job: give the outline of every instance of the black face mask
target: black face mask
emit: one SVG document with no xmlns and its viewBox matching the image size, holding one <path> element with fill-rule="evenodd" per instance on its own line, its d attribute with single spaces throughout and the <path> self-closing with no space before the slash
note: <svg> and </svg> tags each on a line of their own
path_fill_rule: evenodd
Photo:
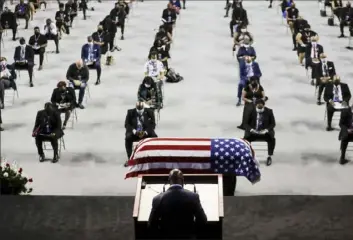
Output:
<svg viewBox="0 0 353 240">
<path fill-rule="evenodd" d="M 22 39 L 20 42 L 21 45 L 24 45 L 25 43 L 24 39 L 23 41 Z"/>
<path fill-rule="evenodd" d="M 257 87 L 257 83 L 251 83 L 251 85 L 254 89 L 255 88 Z"/>
<path fill-rule="evenodd" d="M 98 29 L 98 33 L 102 33 L 104 31 L 102 29 Z"/>
<path fill-rule="evenodd" d="M 36 34 L 34 35 L 39 35 L 41 33 L 38 31 L 33 32 Z"/>
<path fill-rule="evenodd" d="M 339 85 L 340 81 L 339 80 L 335 80 L 334 83 L 334 85 L 337 85 L 335 86 Z"/>
</svg>

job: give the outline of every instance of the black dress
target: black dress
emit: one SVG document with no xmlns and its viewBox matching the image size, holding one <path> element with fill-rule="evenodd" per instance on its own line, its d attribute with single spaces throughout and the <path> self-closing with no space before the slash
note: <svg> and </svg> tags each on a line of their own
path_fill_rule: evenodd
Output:
<svg viewBox="0 0 353 240">
<path fill-rule="evenodd" d="M 246 92 L 245 97 L 247 99 L 252 99 L 252 103 L 246 102 L 245 103 L 243 110 L 242 124 L 237 128 L 244 129 L 244 121 L 245 123 L 255 107 L 255 104 L 256 100 L 263 98 L 262 92 L 264 91 L 263 87 L 260 85 L 258 85 L 258 87 L 254 89 L 249 85 L 245 87 L 244 90 Z"/>
</svg>

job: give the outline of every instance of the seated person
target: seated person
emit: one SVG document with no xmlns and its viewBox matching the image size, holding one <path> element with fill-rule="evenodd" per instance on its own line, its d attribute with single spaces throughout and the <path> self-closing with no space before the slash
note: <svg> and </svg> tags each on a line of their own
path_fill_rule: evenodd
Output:
<svg viewBox="0 0 353 240">
<path fill-rule="evenodd" d="M 44 109 L 39 111 L 38 110 L 35 122 L 32 135 L 35 139 L 36 144 L 39 156 L 39 161 L 41 162 L 45 161 L 45 157 L 43 149 L 43 141 L 47 141 L 51 142 L 52 148 L 54 152 L 54 156 L 52 162 L 54 163 L 58 162 L 59 158 L 59 151 L 58 141 L 64 134 L 61 128 L 61 120 L 60 116 L 54 109 L 53 104 L 49 102 L 45 104 Z"/>
<path fill-rule="evenodd" d="M 48 40 L 52 40 L 55 42 L 56 48 L 56 52 L 58 55 L 59 51 L 59 35 L 56 26 L 51 20 L 52 19 L 46 19 L 46 23 L 43 28 L 42 33 L 46 38 Z"/>
<path fill-rule="evenodd" d="M 172 4 L 170 3 L 168 3 L 167 8 L 163 10 L 162 15 L 162 19 L 161 19 L 165 26 L 166 31 L 173 35 L 173 28 L 175 25 L 177 19 L 177 15 L 175 10 Z"/>
<path fill-rule="evenodd" d="M 34 52 L 31 46 L 27 45 L 25 40 L 24 38 L 20 38 L 19 43 L 20 41 L 20 46 L 15 47 L 14 60 L 15 61 L 14 66 L 15 70 L 26 70 L 28 71 L 29 77 L 30 87 L 33 87 L 33 77 L 34 57 Z"/>
<path fill-rule="evenodd" d="M 335 75 L 334 81 L 332 82 L 327 83 L 325 88 L 324 95 L 324 101 L 326 102 L 327 106 L 327 126 L 326 130 L 328 131 L 332 131 L 333 130 L 332 125 L 332 119 L 335 111 L 341 111 L 342 109 L 347 107 L 351 98 L 351 93 L 349 88 L 347 84 L 341 82 L 339 77 Z"/>
<path fill-rule="evenodd" d="M 157 81 L 157 87 L 161 90 L 165 73 L 165 71 L 164 66 L 162 62 L 158 60 L 158 53 L 156 52 L 152 52 L 151 55 L 151 59 L 147 61 L 144 67 L 144 70 L 145 76 L 148 76 L 153 78 L 156 83 Z"/>
<path fill-rule="evenodd" d="M 304 66 L 303 61 L 305 57 L 306 49 L 306 47 L 310 42 L 313 36 L 314 37 L 318 37 L 318 34 L 314 31 L 311 30 L 311 26 L 308 24 L 304 26 L 304 28 L 299 31 L 296 37 L 296 40 L 298 47 L 297 49 L 298 57 L 300 65 Z"/>
<path fill-rule="evenodd" d="M 162 101 L 161 94 L 154 81 L 151 77 L 146 76 L 143 81 L 140 85 L 138 89 L 138 101 L 143 102 L 147 104 L 152 108 L 160 108 L 162 103 Z"/>
<path fill-rule="evenodd" d="M 287 9 L 291 7 L 291 4 L 295 1 L 291 0 L 282 0 L 281 5 L 281 10 L 283 18 L 286 18 L 287 14 Z"/>
<path fill-rule="evenodd" d="M 42 70 L 43 66 L 44 57 L 45 51 L 46 46 L 47 48 L 47 38 L 43 35 L 40 33 L 40 29 L 39 27 L 35 27 L 34 30 L 34 35 L 30 37 L 29 41 L 29 45 L 33 48 L 34 54 L 35 55 L 39 55 L 39 66 L 38 71 Z"/>
<path fill-rule="evenodd" d="M 170 2 L 175 10 L 176 14 L 179 15 L 181 7 L 181 5 L 180 0 L 172 0 L 168 1 Z"/>
<path fill-rule="evenodd" d="M 168 51 L 170 50 L 170 48 L 172 41 L 172 35 L 167 31 L 165 26 L 163 25 L 162 24 L 159 28 L 159 30 L 155 36 L 155 42 L 156 40 L 160 40 L 162 41 L 162 45 L 164 45 L 166 46 L 165 50 Z"/>
<path fill-rule="evenodd" d="M 111 18 L 111 17 L 112 16 L 108 15 L 98 24 L 102 26 L 103 26 L 103 30 L 109 35 L 109 50 L 112 52 L 118 48 L 114 45 L 115 36 L 117 31 L 117 27 L 116 25 Z"/>
<path fill-rule="evenodd" d="M 102 56 L 108 52 L 109 38 L 109 33 L 103 30 L 103 26 L 101 25 L 99 25 L 97 29 L 97 31 L 92 34 L 93 43 L 100 46 L 100 52 Z"/>
<path fill-rule="evenodd" d="M 0 132 L 5 130 L 4 129 L 4 128 L 1 127 L 2 123 L 3 123 L 2 120 L 1 107 L 0 109 Z M 0 104 L 1 104 L 1 103 L 0 102 Z"/>
<path fill-rule="evenodd" d="M 341 112 L 340 123 L 339 122 L 340 128 L 339 139 L 341 142 L 340 151 L 341 149 L 340 164 L 344 165 L 349 162 L 346 158 L 346 152 L 348 145 L 348 143 L 353 141 L 353 118 L 352 109 L 353 108 L 349 107 L 347 108 L 342 110 Z"/>
<path fill-rule="evenodd" d="M 17 77 L 12 65 L 7 64 L 7 61 L 5 57 L 1 57 L 0 60 L 0 66 L 1 70 L 0 75 L 0 108 L 4 109 L 5 105 L 4 104 L 5 90 L 11 88 L 17 91 L 16 81 L 15 83 L 16 77 Z"/>
<path fill-rule="evenodd" d="M 77 62 L 70 65 L 67 71 L 66 77 L 70 82 L 70 87 L 74 88 L 75 90 L 79 90 L 78 106 L 80 109 L 84 109 L 84 107 L 82 104 L 84 98 L 85 92 L 86 86 L 87 88 L 87 83 L 89 79 L 89 70 L 87 66 L 81 61 L 83 60 L 78 60 Z"/>
<path fill-rule="evenodd" d="M 28 29 L 28 25 L 30 17 L 30 8 L 28 4 L 24 3 L 24 0 L 20 0 L 20 3 L 16 5 L 15 10 L 16 17 L 19 19 L 25 19 L 26 22 L 25 29 Z"/>
<path fill-rule="evenodd" d="M 12 40 L 16 42 L 16 38 L 17 28 L 18 27 L 16 14 L 12 12 L 7 8 L 5 8 L 1 15 L 0 22 L 1 22 L 1 26 L 3 30 L 7 29 L 11 29 L 12 31 Z"/>
<path fill-rule="evenodd" d="M 40 8 L 40 4 L 39 0 L 28 0 L 28 4 L 30 11 L 30 19 L 33 20 L 33 17 L 36 12 L 37 11 L 35 10 Z"/>
<path fill-rule="evenodd" d="M 312 38 L 311 36 L 311 41 L 306 45 L 305 58 L 305 65 L 306 71 L 309 67 L 313 69 L 313 65 L 317 64 L 321 61 L 319 60 L 320 54 L 324 53 L 324 49 L 322 45 L 318 43 L 318 36 L 313 36 Z M 312 85 L 314 85 L 313 82 L 312 80 Z"/>
<path fill-rule="evenodd" d="M 236 4 L 234 8 L 233 7 L 232 17 L 229 25 L 231 33 L 231 37 L 235 36 L 234 35 L 234 29 L 237 29 L 237 26 L 242 25 L 245 29 L 249 24 L 248 18 L 247 16 L 247 12 L 240 4 Z"/>
<path fill-rule="evenodd" d="M 294 46 L 293 51 L 297 51 L 298 50 L 297 46 L 298 44 L 296 40 L 297 35 L 299 32 L 303 32 L 305 27 L 306 26 L 308 25 L 308 21 L 304 19 L 300 16 L 294 21 L 293 22 L 293 32 L 292 36 L 293 46 Z"/>
<path fill-rule="evenodd" d="M 60 113 L 65 113 L 65 118 L 63 124 L 63 130 L 65 129 L 68 121 L 70 117 L 72 111 L 76 106 L 76 95 L 74 89 L 70 87 L 67 87 L 67 85 L 65 81 L 61 81 L 57 84 L 57 88 L 54 89 L 51 98 L 51 102 L 56 110 Z"/>
<path fill-rule="evenodd" d="M 148 226 L 154 239 L 194 239 L 196 233 L 197 236 L 198 230 L 201 231 L 206 227 L 207 217 L 202 207 L 199 195 L 183 188 L 184 184 L 184 180 L 182 172 L 177 169 L 173 169 L 169 175 L 170 186 L 168 190 L 159 194 L 153 198 L 152 209 L 149 217 Z M 178 226 L 178 231 L 175 230 L 175 226 Z"/>
<path fill-rule="evenodd" d="M 168 62 L 169 57 L 170 58 L 169 50 L 168 52 L 167 49 L 166 45 L 164 45 L 162 40 L 158 39 L 154 41 L 154 43 L 150 50 L 150 52 L 148 58 L 151 59 L 151 53 L 156 52 L 157 52 L 157 59 L 162 62 L 164 67 L 167 72 L 169 68 Z"/>
<path fill-rule="evenodd" d="M 258 82 L 259 78 L 255 76 L 251 76 L 253 77 L 250 77 L 249 84 L 243 89 L 242 96 L 242 100 L 244 101 L 245 105 L 244 105 L 242 122 L 240 126 L 237 127 L 240 129 L 245 130 L 244 125 L 244 124 L 247 120 L 248 117 L 251 113 L 255 107 L 255 104 L 258 99 L 263 99 L 261 100 L 267 101 L 267 98 L 264 91 L 263 87 Z"/>
<path fill-rule="evenodd" d="M 298 20 L 299 14 L 299 10 L 295 7 L 295 3 L 293 2 L 292 2 L 290 7 L 286 9 L 286 15 L 287 23 L 290 29 L 292 34 L 294 33 L 294 26 L 293 28 L 294 22 L 297 18 Z"/>
<path fill-rule="evenodd" d="M 318 88 L 317 102 L 318 106 L 322 104 L 321 99 L 322 94 L 325 87 L 328 82 L 333 80 L 333 79 L 336 74 L 334 63 L 331 61 L 327 61 L 326 58 L 326 54 L 322 53 L 320 55 L 320 63 L 315 65 L 313 69 L 312 70 L 312 78 L 317 80 L 316 81 L 316 88 Z"/>
<path fill-rule="evenodd" d="M 55 15 L 56 25 L 59 36 L 60 39 L 61 37 L 63 32 L 69 35 L 70 33 L 70 21 L 71 21 L 70 17 L 65 10 L 64 4 L 60 2 L 59 7 L 59 11 L 57 11 Z"/>
<path fill-rule="evenodd" d="M 244 40 L 244 39 L 248 39 L 249 41 L 248 45 L 252 45 L 254 41 L 254 39 L 251 33 L 247 31 L 247 30 L 246 26 L 242 25 L 239 28 L 239 32 L 237 32 L 234 36 L 233 52 L 234 51 L 236 51 L 236 46 L 241 46 L 243 44 Z"/>
<path fill-rule="evenodd" d="M 81 58 L 84 63 L 87 67 L 92 69 L 96 69 L 97 73 L 97 78 L 96 85 L 100 84 L 101 71 L 102 71 L 101 67 L 100 58 L 101 57 L 100 46 L 96 44 L 94 44 L 92 36 L 87 36 L 88 43 L 84 44 L 81 50 Z"/>
<path fill-rule="evenodd" d="M 136 102 L 136 108 L 127 110 L 127 113 L 125 123 L 126 135 L 125 142 L 125 146 L 128 159 L 131 157 L 133 149 L 133 143 L 142 140 L 140 139 L 148 138 L 157 137 L 155 130 L 156 125 L 154 113 L 152 110 L 144 108 L 144 102 Z"/>
<path fill-rule="evenodd" d="M 77 2 L 76 2 L 72 0 L 68 0 L 66 4 L 65 5 L 65 11 L 70 17 L 70 27 L 72 27 L 72 24 L 74 19 L 77 15 L 78 10 L 78 6 Z"/>
<path fill-rule="evenodd" d="M 353 23 L 353 9 L 351 6 L 350 2 L 348 2 L 347 1 L 346 6 L 347 7 L 341 8 L 340 23 L 340 30 L 341 34 L 340 34 L 339 38 L 341 38 L 345 37 L 344 32 L 344 28 L 345 26 L 349 26 L 350 29 L 352 29 Z"/>
<path fill-rule="evenodd" d="M 250 56 L 253 60 L 253 62 L 256 58 L 256 52 L 254 48 L 250 44 L 250 40 L 248 39 L 244 39 L 243 43 L 239 49 L 238 50 L 237 55 L 238 61 L 244 60 L 244 56 Z"/>
<path fill-rule="evenodd" d="M 237 106 L 240 106 L 241 104 L 241 99 L 243 88 L 248 84 L 248 80 L 252 77 L 254 76 L 258 78 L 259 79 L 258 82 L 260 82 L 260 79 L 262 75 L 261 71 L 257 62 L 253 61 L 251 57 L 249 56 L 244 56 L 244 60 L 246 61 L 241 61 L 240 64 L 240 81 L 238 85 L 238 101 Z"/>
<path fill-rule="evenodd" d="M 343 7 L 343 5 L 342 0 L 333 0 L 330 2 L 331 8 L 331 10 L 333 14 L 332 17 L 335 16 L 337 17 L 340 22 L 341 18 L 340 20 L 341 16 L 341 11 Z"/>
<path fill-rule="evenodd" d="M 267 166 L 272 165 L 272 156 L 274 152 L 276 142 L 274 129 L 276 125 L 275 118 L 272 109 L 265 107 L 265 101 L 259 98 L 256 102 L 256 108 L 252 112 L 247 120 L 244 125 L 246 130 L 245 132 L 244 139 L 250 142 L 262 140 L 267 142 L 268 146 L 268 151 Z"/>
</svg>

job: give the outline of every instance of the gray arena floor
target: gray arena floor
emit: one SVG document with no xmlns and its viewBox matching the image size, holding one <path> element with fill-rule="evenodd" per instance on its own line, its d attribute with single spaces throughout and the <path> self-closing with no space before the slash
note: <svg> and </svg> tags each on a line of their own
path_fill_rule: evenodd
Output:
<svg viewBox="0 0 353 240">
<path fill-rule="evenodd" d="M 39 163 L 34 142 L 31 135 L 36 113 L 50 97 L 58 81 L 64 79 L 68 65 L 79 59 L 81 48 L 98 23 L 113 8 L 113 1 L 103 1 L 103 3 L 90 3 L 97 11 L 89 12 L 90 18 L 86 21 L 80 19 L 74 22 L 73 34 L 62 39 L 60 55 L 50 54 L 42 72 L 35 71 L 34 88 L 29 88 L 27 75 L 24 71 L 18 80 L 20 96 L 12 107 L 8 102 L 3 114 L 5 132 L 1 135 L 2 155 L 10 161 L 16 161 L 26 173 L 34 178 L 34 194 L 43 195 L 134 195 L 136 180 L 123 180 L 127 169 L 122 166 L 126 158 L 124 144 L 124 122 L 127 109 L 135 106 L 137 88 L 143 78 L 143 67 L 155 34 L 154 29 L 158 27 L 162 11 L 166 5 L 166 1 L 146 1 L 135 6 L 128 21 L 125 40 L 117 43 L 124 51 L 114 53 L 116 63 L 111 67 L 104 66 L 100 86 L 93 86 L 97 74 L 91 70 L 90 90 L 91 94 L 85 110 L 78 110 L 78 120 L 73 129 L 67 129 L 65 137 L 66 147 L 59 163 Z M 244 178 L 238 180 L 237 195 L 283 194 L 305 194 L 336 195 L 353 193 L 352 177 L 353 167 L 351 163 L 343 167 L 338 164 L 339 152 L 338 131 L 325 132 L 324 107 L 315 104 L 314 89 L 309 83 L 304 68 L 299 66 L 292 48 L 291 37 L 286 30 L 276 9 L 268 9 L 265 1 L 244 2 L 251 24 L 248 28 L 255 38 L 255 48 L 258 54 L 258 62 L 263 73 L 262 84 L 269 98 L 268 106 L 274 110 L 276 121 L 277 146 L 272 167 L 261 166 L 262 181 L 253 186 Z M 178 137 L 243 137 L 243 132 L 237 129 L 242 117 L 242 108 L 235 107 L 238 81 L 238 68 L 236 59 L 232 57 L 232 40 L 229 36 L 229 19 L 224 19 L 224 1 L 189 1 L 187 10 L 183 11 L 177 25 L 174 43 L 171 53 L 171 66 L 186 79 L 182 83 L 165 86 L 166 100 L 156 132 L 159 136 Z M 298 1 L 297 5 L 303 17 L 309 20 L 313 30 L 318 32 L 329 59 L 333 60 L 343 81 L 349 84 L 353 75 L 351 70 L 352 52 L 346 51 L 347 39 L 337 39 L 339 27 L 328 27 L 325 19 L 320 17 L 317 1 Z M 53 18 L 57 7 L 56 1 L 51 1 L 47 10 L 37 13 L 28 30 L 23 30 L 24 22 L 20 27 L 20 35 L 28 40 L 35 26 L 44 24 L 46 18 Z M 11 41 L 10 32 L 5 38 L 2 55 L 12 60 L 14 47 L 19 44 Z M 54 50 L 54 43 L 50 42 L 48 50 Z"/>
</svg>

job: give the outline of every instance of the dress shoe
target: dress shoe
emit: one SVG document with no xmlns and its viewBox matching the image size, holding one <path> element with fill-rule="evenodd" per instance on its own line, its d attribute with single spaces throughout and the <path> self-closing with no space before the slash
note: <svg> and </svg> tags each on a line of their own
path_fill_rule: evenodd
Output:
<svg viewBox="0 0 353 240">
<path fill-rule="evenodd" d="M 333 131 L 335 129 L 330 126 L 327 126 L 326 129 L 326 131 Z"/>
<path fill-rule="evenodd" d="M 128 167 L 128 162 L 127 160 L 124 164 L 124 167 Z"/>
<path fill-rule="evenodd" d="M 85 108 L 82 104 L 81 102 L 79 105 L 78 103 L 78 107 L 81 109 L 84 109 Z"/>
<path fill-rule="evenodd" d="M 244 125 L 239 125 L 241 126 L 237 126 L 238 129 L 244 130 L 246 129 L 242 126 Z"/>
<path fill-rule="evenodd" d="M 4 128 L 0 127 L 0 131 L 4 131 Z"/>
<path fill-rule="evenodd" d="M 342 35 L 338 36 L 338 38 L 345 38 L 345 35 L 344 34 L 340 34 Z"/>
<path fill-rule="evenodd" d="M 266 165 L 269 166 L 272 164 L 272 158 L 270 156 L 267 158 Z"/>
<path fill-rule="evenodd" d="M 43 66 L 39 66 L 38 71 L 42 70 L 43 68 Z"/>
<path fill-rule="evenodd" d="M 122 40 L 124 40 L 124 36 L 122 34 L 121 39 Z"/>
<path fill-rule="evenodd" d="M 30 87 L 34 87 L 34 85 L 31 81 L 30 83 Z"/>
<path fill-rule="evenodd" d="M 45 155 L 43 154 L 42 153 L 39 157 L 39 161 L 42 162 L 46 161 L 45 160 Z"/>
<path fill-rule="evenodd" d="M 101 79 L 97 79 L 96 83 L 95 84 L 95 85 L 99 85 L 101 83 L 100 80 Z"/>
<path fill-rule="evenodd" d="M 318 106 L 322 105 L 322 104 L 321 100 L 317 100 L 317 105 L 320 105 Z"/>
<path fill-rule="evenodd" d="M 59 160 L 59 156 L 56 154 L 53 159 L 52 162 L 53 163 L 57 163 Z"/>
<path fill-rule="evenodd" d="M 235 105 L 237 106 L 241 106 L 241 102 L 240 101 Z"/>
<path fill-rule="evenodd" d="M 342 165 L 344 165 L 348 163 L 350 161 L 344 158 L 340 158 L 339 164 L 340 163 Z"/>
</svg>

